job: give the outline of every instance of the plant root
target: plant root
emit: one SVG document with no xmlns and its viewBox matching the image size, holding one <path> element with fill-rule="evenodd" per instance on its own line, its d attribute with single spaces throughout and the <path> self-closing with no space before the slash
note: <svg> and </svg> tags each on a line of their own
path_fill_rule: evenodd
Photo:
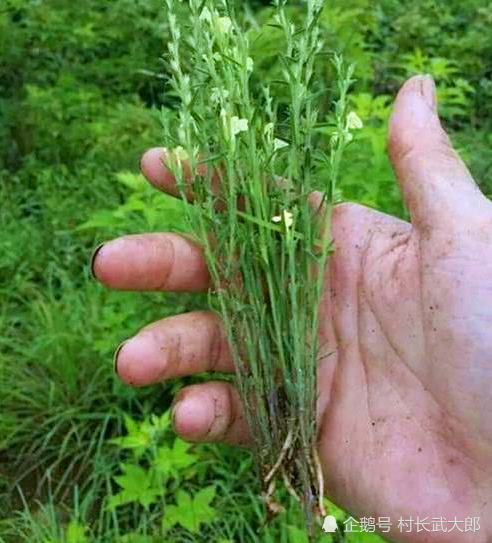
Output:
<svg viewBox="0 0 492 543">
<path fill-rule="evenodd" d="M 285 457 L 290 448 L 293 441 L 293 432 L 294 431 L 290 430 L 285 441 L 278 458 L 274 465 L 264 479 L 264 485 L 268 484 L 272 479 L 282 464 Z"/>
<path fill-rule="evenodd" d="M 316 468 L 316 472 L 318 484 L 319 500 L 319 513 L 322 517 L 326 516 L 326 510 L 324 506 L 323 500 L 324 494 L 324 481 L 321 464 L 319 457 L 318 451 L 316 445 L 313 449 L 313 456 Z"/>
</svg>

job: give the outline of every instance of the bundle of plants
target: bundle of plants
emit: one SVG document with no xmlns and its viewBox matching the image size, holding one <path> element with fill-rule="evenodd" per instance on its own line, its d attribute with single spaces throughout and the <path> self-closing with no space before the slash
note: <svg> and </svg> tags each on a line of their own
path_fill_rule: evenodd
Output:
<svg viewBox="0 0 492 543">
<path fill-rule="evenodd" d="M 329 355 L 318 342 L 319 309 L 327 264 L 332 247 L 329 224 L 338 170 L 344 148 L 352 137 L 350 131 L 361 123 L 354 113 L 347 113 L 347 95 L 352 69 L 345 68 L 340 58 L 323 50 L 319 26 L 322 0 L 305 1 L 303 17 L 294 25 L 289 18 L 285 1 L 277 0 L 273 5 L 271 25 L 282 32 L 285 49 L 280 56 L 282 79 L 263 86 L 258 94 L 250 81 L 255 68 L 251 55 L 248 30 L 240 27 L 231 1 L 190 0 L 187 24 L 178 24 L 175 0 L 167 0 L 171 33 L 168 58 L 171 74 L 171 91 L 180 99 L 177 111 L 163 114 L 166 144 L 175 147 L 164 163 L 175 174 L 180 193 L 185 201 L 189 225 L 204 252 L 211 275 L 210 302 L 223 320 L 236 370 L 236 381 L 253 441 L 252 446 L 266 504 L 273 513 L 281 510 L 276 491 L 282 485 L 303 505 L 309 525 L 323 512 L 323 476 L 317 450 L 316 407 L 318 394 L 316 376 L 319 357 Z M 337 97 L 329 114 L 320 114 L 319 102 L 322 89 L 315 68 L 319 55 L 331 54 Z M 287 94 L 288 104 L 275 97 Z"/>
</svg>

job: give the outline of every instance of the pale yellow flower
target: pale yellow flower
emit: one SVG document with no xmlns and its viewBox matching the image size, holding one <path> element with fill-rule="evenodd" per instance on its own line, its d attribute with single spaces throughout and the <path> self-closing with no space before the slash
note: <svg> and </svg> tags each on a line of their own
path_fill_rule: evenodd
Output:
<svg viewBox="0 0 492 543">
<path fill-rule="evenodd" d="M 273 143 L 274 149 L 274 151 L 278 151 L 277 150 L 288 146 L 289 144 L 281 139 L 275 138 Z"/>
<path fill-rule="evenodd" d="M 179 160 L 177 161 L 183 161 L 188 160 L 189 156 L 186 150 L 181 146 L 177 146 L 173 151 L 174 156 Z"/>
<path fill-rule="evenodd" d="M 348 143 L 352 141 L 353 139 L 353 135 L 347 130 L 345 130 L 341 132 L 335 132 L 332 136 L 330 140 L 331 146 L 333 147 L 337 145 L 339 141 L 339 139 L 343 142 Z"/>
<path fill-rule="evenodd" d="M 246 119 L 241 119 L 237 116 L 233 116 L 231 119 L 231 132 L 232 136 L 234 136 L 241 132 L 249 130 L 248 129 L 248 120 Z"/>
<path fill-rule="evenodd" d="M 223 33 L 227 33 L 231 30 L 232 26 L 232 22 L 230 18 L 225 16 L 223 17 L 219 17 L 216 24 L 219 31 Z"/>
<path fill-rule="evenodd" d="M 357 114 L 353 111 L 348 114 L 347 119 L 347 130 L 358 129 L 364 128 L 363 127 L 363 123 L 362 121 Z"/>
<path fill-rule="evenodd" d="M 291 227 L 293 223 L 293 214 L 287 210 L 284 210 L 280 216 L 276 216 L 272 217 L 272 222 L 277 223 L 284 222 L 285 225 L 287 229 Z"/>
</svg>

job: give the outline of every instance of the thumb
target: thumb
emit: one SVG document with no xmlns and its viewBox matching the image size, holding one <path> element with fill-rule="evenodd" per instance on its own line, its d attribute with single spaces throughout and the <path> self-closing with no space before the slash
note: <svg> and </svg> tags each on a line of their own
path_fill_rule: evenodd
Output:
<svg viewBox="0 0 492 543">
<path fill-rule="evenodd" d="M 390 123 L 389 144 L 389 154 L 411 216 L 413 225 L 418 229 L 428 232 L 435 228 L 443 228 L 455 230 L 466 220 L 469 226 L 470 221 L 483 217 L 491 218 L 490 203 L 480 191 L 471 176 L 468 170 L 454 149 L 447 135 L 441 126 L 437 112 L 435 85 L 430 76 L 417 76 L 408 80 L 398 93 Z"/>
</svg>

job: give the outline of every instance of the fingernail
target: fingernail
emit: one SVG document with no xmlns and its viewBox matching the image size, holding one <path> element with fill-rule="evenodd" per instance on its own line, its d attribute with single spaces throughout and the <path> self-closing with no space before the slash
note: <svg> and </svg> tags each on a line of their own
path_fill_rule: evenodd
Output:
<svg viewBox="0 0 492 543">
<path fill-rule="evenodd" d="M 189 394 L 189 389 L 182 389 L 177 395 L 171 407 L 171 424 L 175 433 L 186 439 L 191 440 L 196 439 L 203 435 L 210 425 L 207 409 L 204 409 L 203 402 L 193 394 Z"/>
<path fill-rule="evenodd" d="M 118 358 L 119 354 L 124 346 L 128 343 L 129 340 L 125 340 L 118 346 L 114 354 L 113 359 L 113 370 L 116 375 L 118 375 Z"/>
<path fill-rule="evenodd" d="M 95 261 L 98 254 L 106 242 L 103 242 L 95 248 L 92 254 L 90 262 L 90 271 L 93 278 L 97 280 L 97 279 L 94 268 L 95 264 Z"/>
<path fill-rule="evenodd" d="M 421 92 L 426 102 L 433 111 L 436 111 L 437 107 L 437 103 L 436 88 L 435 83 L 433 78 L 430 74 L 426 74 L 422 76 L 421 85 Z"/>
</svg>

